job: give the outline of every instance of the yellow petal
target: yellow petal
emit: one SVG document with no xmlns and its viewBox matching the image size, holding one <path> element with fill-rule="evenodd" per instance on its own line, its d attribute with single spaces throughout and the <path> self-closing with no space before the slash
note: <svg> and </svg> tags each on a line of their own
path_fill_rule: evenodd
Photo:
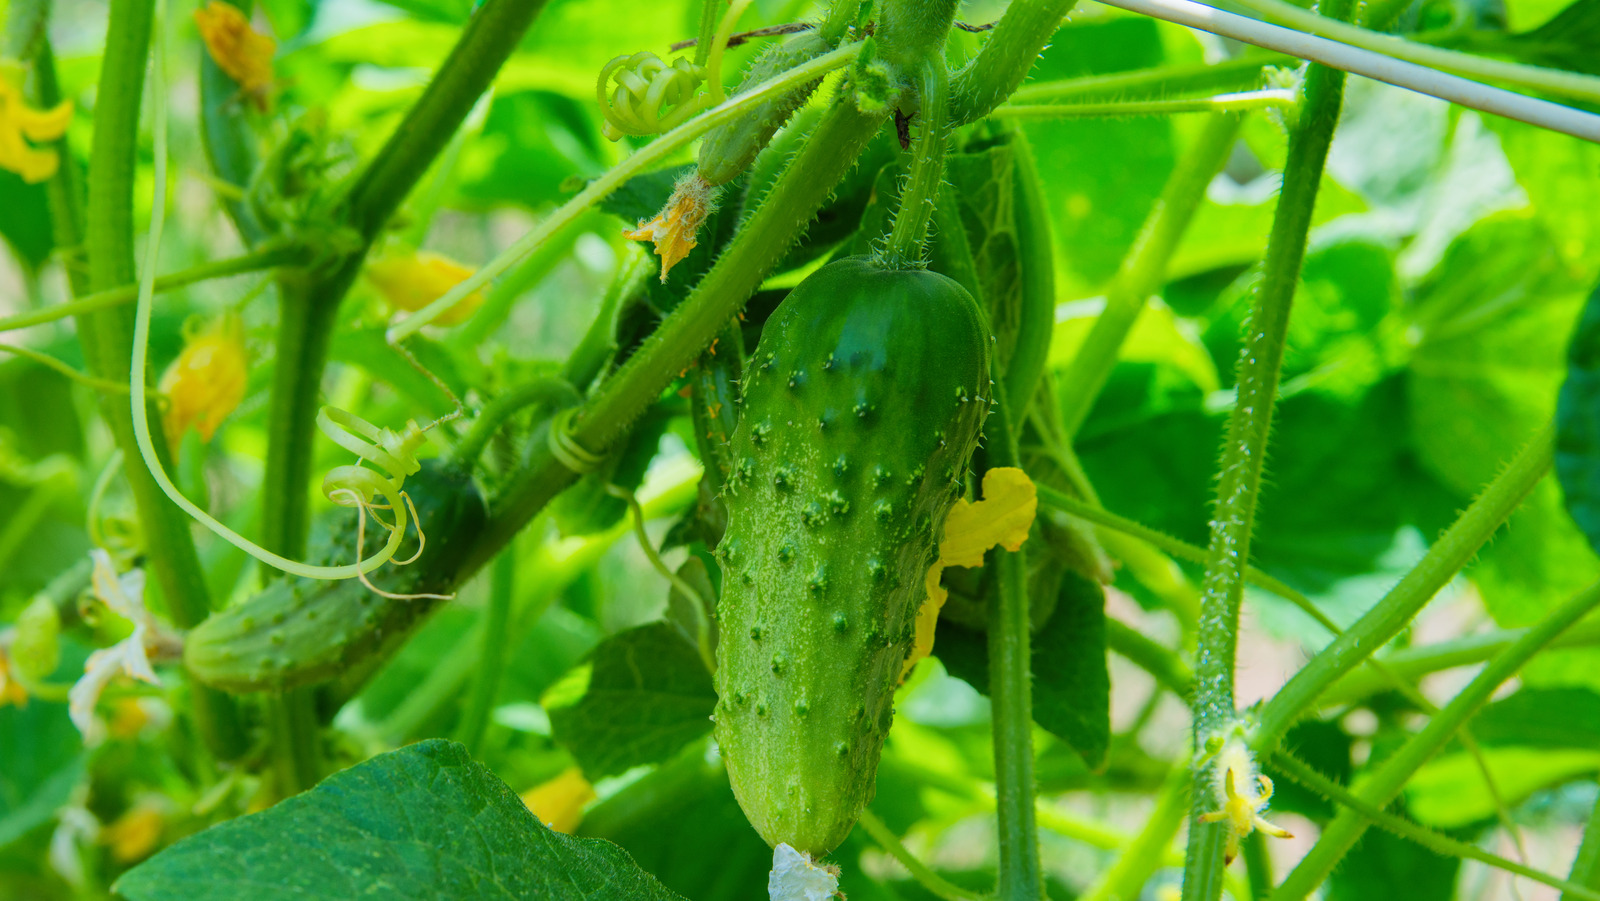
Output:
<svg viewBox="0 0 1600 901">
<path fill-rule="evenodd" d="M 1026 539 L 1037 509 L 1036 489 L 1026 473 L 1017 468 L 1005 467 L 988 470 L 983 481 L 983 499 L 975 504 L 959 499 L 948 516 L 940 549 L 941 561 L 946 566 L 978 567 L 982 565 L 984 553 L 998 544 L 1012 551 L 1018 550 Z"/>
<path fill-rule="evenodd" d="M 530 811 L 551 829 L 558 832 L 571 833 L 582 820 L 584 806 L 597 797 L 594 791 L 577 767 L 571 767 L 552 779 L 524 793 L 521 798 Z"/>
<path fill-rule="evenodd" d="M 366 266 L 365 275 L 395 310 L 415 312 L 427 306 L 473 274 L 473 269 L 442 255 L 424 251 L 416 253 L 391 256 L 371 261 Z M 485 293 L 480 289 L 465 296 L 434 321 L 438 325 L 455 325 L 467 319 L 482 303 Z"/>
<path fill-rule="evenodd" d="M 72 119 L 74 108 L 71 100 L 62 102 L 48 111 L 36 110 L 19 103 L 12 109 L 10 118 L 17 126 L 23 135 L 34 142 L 52 141 L 60 139 L 65 133 Z"/>
<path fill-rule="evenodd" d="M 207 6 L 194 12 L 194 17 L 208 51 L 215 64 L 238 83 L 243 91 L 252 96 L 258 108 L 265 109 L 265 99 L 274 81 L 272 61 L 277 46 L 273 38 L 253 30 L 243 12 L 224 0 L 212 0 Z"/>
<path fill-rule="evenodd" d="M 938 617 L 948 597 L 948 592 L 940 583 L 945 566 L 940 562 L 935 562 L 929 568 L 925 576 L 926 597 L 919 611 L 915 626 L 914 644 L 903 666 L 899 681 L 904 682 L 917 663 L 929 656 L 933 647 Z"/>
<path fill-rule="evenodd" d="M 110 847 L 113 857 L 120 862 L 126 863 L 144 858 L 156 848 L 164 831 L 165 819 L 163 811 L 153 804 L 142 804 L 131 808 L 103 831 L 100 836 L 101 842 Z"/>
<path fill-rule="evenodd" d="M 215 431 L 243 398 L 248 377 L 248 367 L 245 349 L 237 320 L 229 316 L 188 341 L 184 349 L 162 376 L 159 386 L 170 402 L 163 418 L 170 446 L 176 447 L 189 427 L 193 426 L 205 441 L 210 441 Z"/>
<path fill-rule="evenodd" d="M 664 284 L 671 268 L 687 256 L 697 245 L 697 231 L 715 207 L 716 189 L 708 184 L 694 172 L 679 181 L 665 207 L 652 219 L 640 222 L 636 229 L 622 231 L 627 239 L 653 242 L 661 263 L 660 279 Z"/>
</svg>

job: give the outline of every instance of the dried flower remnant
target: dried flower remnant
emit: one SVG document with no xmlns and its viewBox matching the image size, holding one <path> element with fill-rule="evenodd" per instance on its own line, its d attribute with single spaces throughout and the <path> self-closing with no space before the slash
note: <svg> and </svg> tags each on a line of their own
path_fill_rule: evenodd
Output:
<svg viewBox="0 0 1600 901">
<path fill-rule="evenodd" d="M 212 0 L 209 4 L 193 14 L 212 61 L 240 86 L 241 91 L 259 111 L 265 112 L 269 108 L 271 90 L 274 80 L 272 59 L 276 51 L 276 42 L 272 37 L 254 31 L 242 10 L 223 0 Z"/>
<path fill-rule="evenodd" d="M 248 368 L 241 326 L 237 318 L 228 315 L 205 328 L 189 331 L 183 351 L 162 376 L 158 388 L 170 401 L 164 416 L 165 432 L 170 446 L 176 448 L 191 425 L 208 443 L 220 425 L 242 400 L 246 387 Z"/>
<path fill-rule="evenodd" d="M 639 222 L 637 228 L 623 231 L 623 237 L 635 240 L 652 242 L 661 261 L 661 282 L 665 283 L 670 269 L 685 258 L 697 245 L 697 233 L 702 224 L 716 209 L 717 189 L 707 183 L 696 173 L 690 173 L 678 181 L 665 207 L 653 219 Z"/>
<path fill-rule="evenodd" d="M 28 184 L 42 183 L 53 177 L 59 168 L 59 152 L 54 148 L 35 148 L 31 143 L 59 140 L 64 134 L 72 118 L 74 108 L 71 101 L 65 101 L 48 110 L 37 110 L 25 102 L 19 85 L 5 73 L 0 73 L 0 168 L 16 173 Z"/>
<path fill-rule="evenodd" d="M 85 663 L 85 673 L 72 687 L 69 693 L 69 715 L 88 743 L 99 740 L 103 730 L 94 717 L 94 710 L 101 694 L 115 677 L 124 675 L 155 685 L 161 684 L 151 665 L 151 657 L 168 658 L 178 654 L 179 639 L 167 632 L 145 607 L 143 596 L 145 577 L 143 570 L 135 569 L 118 576 L 107 552 L 97 548 L 90 551 L 92 562 L 92 594 L 114 613 L 133 624 L 133 631 L 127 638 L 110 647 L 92 652 Z"/>
<path fill-rule="evenodd" d="M 426 251 L 384 257 L 368 263 L 364 274 L 394 310 L 416 313 L 474 274 L 473 269 L 447 257 Z M 464 296 L 434 321 L 436 325 L 447 326 L 458 324 L 469 318 L 484 301 L 484 292 L 480 289 Z"/>
<path fill-rule="evenodd" d="M 982 565 L 984 553 L 998 544 L 1010 551 L 1017 551 L 1026 540 L 1037 511 L 1036 487 L 1022 469 L 1001 466 L 986 472 L 983 483 L 983 499 L 975 503 L 958 498 L 947 517 L 939 557 L 928 569 L 925 579 L 926 597 L 917 617 L 914 645 L 903 667 L 902 680 L 917 663 L 931 653 L 939 614 L 949 594 L 940 584 L 943 571 L 948 566 L 977 567 Z"/>
</svg>

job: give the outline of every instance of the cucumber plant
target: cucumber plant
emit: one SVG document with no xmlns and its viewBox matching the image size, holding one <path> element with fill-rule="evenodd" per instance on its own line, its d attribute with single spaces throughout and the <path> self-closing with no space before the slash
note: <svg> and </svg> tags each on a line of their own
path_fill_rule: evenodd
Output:
<svg viewBox="0 0 1600 901">
<path fill-rule="evenodd" d="M 1593 68 L 1595 0 L 1466 11 L 1423 0 L 1318 5 L 1243 0 L 1232 13 L 1180 0 L 962 2 L 955 0 L 489 0 L 474 4 L 279 0 L 116 0 L 91 10 L 17 0 L 0 7 L 0 294 L 0 557 L 0 898 L 408 897 L 805 898 L 1303 898 L 1512 896 L 1535 884 L 1566 899 L 1600 899 L 1596 547 L 1596 318 L 1600 309 L 1600 78 Z"/>
</svg>

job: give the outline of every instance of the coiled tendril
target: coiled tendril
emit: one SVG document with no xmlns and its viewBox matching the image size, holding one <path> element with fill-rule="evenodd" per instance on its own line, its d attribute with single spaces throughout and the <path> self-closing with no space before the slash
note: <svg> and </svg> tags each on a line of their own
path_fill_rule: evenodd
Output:
<svg viewBox="0 0 1600 901">
<path fill-rule="evenodd" d="M 605 120 L 601 130 L 607 139 L 615 141 L 623 135 L 646 136 L 670 130 L 715 103 L 709 95 L 698 93 L 706 77 L 706 69 L 681 56 L 669 65 L 653 52 L 640 51 L 634 54 L 615 57 L 602 68 L 597 85 L 597 99 Z"/>
<path fill-rule="evenodd" d="M 726 98 L 721 79 L 722 59 L 735 22 L 753 0 L 735 0 L 723 17 L 704 66 L 697 65 L 688 58 L 681 57 L 668 64 L 653 52 L 644 51 L 616 56 L 601 69 L 597 82 L 597 101 L 604 119 L 601 130 L 607 139 L 617 141 L 622 135 L 645 136 L 668 131 L 702 111 L 722 103 Z M 702 84 L 708 85 L 708 91 L 700 93 Z"/>
<path fill-rule="evenodd" d="M 370 559 L 404 565 L 414 562 L 422 553 L 426 540 L 413 503 L 402 487 L 406 477 L 421 470 L 415 453 L 426 442 L 425 429 L 410 419 L 401 431 L 378 427 L 348 411 L 326 406 L 318 411 L 317 426 L 331 440 L 379 469 L 371 469 L 358 464 L 333 467 L 324 477 L 322 491 L 331 502 L 358 510 L 357 555 L 364 549 L 366 520 L 368 513 L 391 534 L 384 547 Z M 407 528 L 409 520 L 417 520 L 418 549 L 409 559 L 393 560 Z M 447 599 L 452 596 L 425 593 L 397 594 L 377 588 L 368 578 L 364 569 L 358 569 L 358 576 L 365 586 L 376 593 L 394 599 Z M 378 514 L 379 510 L 392 510 L 393 522 L 386 521 Z M 386 502 L 376 503 L 380 495 Z"/>
</svg>

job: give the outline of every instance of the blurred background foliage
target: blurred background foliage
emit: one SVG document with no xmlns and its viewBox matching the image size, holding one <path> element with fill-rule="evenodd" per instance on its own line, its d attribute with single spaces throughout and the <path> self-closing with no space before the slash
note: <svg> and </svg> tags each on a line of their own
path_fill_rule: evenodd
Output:
<svg viewBox="0 0 1600 901">
<path fill-rule="evenodd" d="M 1353 77 L 1321 193 L 1290 334 L 1281 404 L 1260 514 L 1254 561 L 1348 624 L 1386 590 L 1554 410 L 1572 328 L 1600 273 L 1600 148 Z M 519 791 L 582 763 L 599 797 L 578 829 L 615 840 L 671 888 L 697 901 L 746 898 L 762 881 L 770 854 L 739 812 L 702 731 L 609 768 L 552 737 L 563 685 L 601 641 L 662 617 L 668 592 L 612 511 L 575 525 L 556 507 L 520 536 L 509 664 L 479 759 Z M 1269 225 L 1285 148 L 1282 128 L 1258 114 L 1247 125 L 1078 437 L 1077 452 L 1107 509 L 1203 545 L 1245 303 Z M 181 679 L 167 692 L 123 687 L 111 693 L 111 739 L 86 750 L 59 703 L 0 706 L 0 898 L 96 897 L 129 864 L 265 796 L 250 776 L 212 771 L 182 718 Z M 694 34 L 696 6 L 680 0 L 552 0 L 465 128 L 456 161 L 426 178 L 398 223 L 406 239 L 477 266 L 627 151 L 600 138 L 592 81 L 606 59 Z M 261 0 L 255 20 L 279 39 L 277 110 L 261 125 L 270 144 L 304 115 L 321 119 L 333 144 L 364 158 L 387 136 L 449 49 L 472 8 L 467 0 Z M 87 567 L 86 507 L 112 445 L 87 390 L 24 358 L 0 358 L 0 619 L 9 623 L 36 594 L 76 597 Z M 1065 365 L 1101 306 L 1105 287 L 1200 122 L 1185 117 L 1028 123 L 1056 239 L 1058 305 L 1051 364 Z M 994 863 L 987 700 L 930 660 L 905 689 L 873 808 L 953 881 L 985 886 Z M 1473 726 L 1539 865 L 1564 871 L 1600 767 L 1600 648 L 1545 653 Z M 1093 772 L 1068 744 L 1040 732 L 1039 774 L 1049 804 L 1044 855 L 1059 898 L 1079 892 L 1141 821 L 1182 743 L 1183 711 L 1142 673 L 1113 658 L 1111 753 Z M 493 321 L 429 343 L 429 366 L 479 396 L 563 359 L 594 317 L 614 273 L 640 253 L 618 235 L 623 220 L 600 213 L 507 276 Z M 1600 561 L 1567 515 L 1552 475 L 1419 625 L 1429 642 L 1528 623 L 1600 574 Z M 343 764 L 418 738 L 453 734 L 475 658 L 486 588 L 480 578 L 429 622 L 336 718 Z M 182 3 L 168 20 L 175 163 L 163 272 L 235 255 L 244 249 L 221 209 L 197 134 L 199 39 Z M 274 304 L 261 298 L 240 306 L 254 363 L 246 399 L 208 450 L 191 435 L 176 473 L 187 491 L 247 533 L 256 519 Z M 381 344 L 388 311 L 363 281 L 344 306 L 325 393 L 380 424 L 438 415 L 442 401 Z M 1087 6 L 1061 29 L 1034 73 L 1042 80 L 1219 59 L 1229 47 L 1181 28 Z M 1374 831 L 1333 878 L 1329 898 L 1392 898 L 1507 897 L 1487 873 Z M 0 315 L 60 302 L 66 294 L 42 188 L 0 171 Z M 1290 742 L 1326 772 L 1346 776 L 1416 725 L 1398 696 L 1380 695 L 1300 728 Z M 1425 767 L 1407 792 L 1410 815 L 1475 841 L 1506 842 L 1472 763 L 1459 747 Z M 60 0 L 51 29 L 65 94 L 79 103 L 69 142 L 80 163 L 87 153 L 104 4 Z M 1278 597 L 1252 590 L 1241 666 L 1272 689 L 1326 634 Z M 1487 45 L 1548 22 L 1563 0 L 1423 0 L 1402 21 Z M 170 293 L 156 306 L 152 363 L 163 368 L 179 351 L 184 320 L 236 308 L 261 280 L 245 275 Z M 693 493 L 692 437 L 678 416 L 642 444 L 643 497 L 674 516 Z M 859 832 L 839 853 L 852 900 L 930 897 Z M 1172 642 L 1179 630 L 1148 588 L 1122 569 L 1111 587 L 1110 615 Z M 242 553 L 200 537 L 215 594 L 238 599 L 256 584 Z M 69 325 L 34 327 L 11 337 L 80 368 L 84 362 Z M 57 680 L 71 680 L 89 649 L 111 638 L 82 623 L 67 632 Z M 813 14 L 806 0 L 760 0 L 751 19 L 774 24 Z M 1280 806 L 1314 823 L 1331 815 L 1327 803 L 1286 787 Z M 986 23 L 1004 4 L 974 1 L 960 17 Z M 113 485 L 107 508 L 127 512 L 132 501 Z M 326 441 L 319 467 L 343 462 Z M 149 203 L 149 168 L 135 196 Z M 1456 681 L 1424 684 L 1442 697 Z M 659 540 L 672 515 L 651 523 Z"/>
</svg>

